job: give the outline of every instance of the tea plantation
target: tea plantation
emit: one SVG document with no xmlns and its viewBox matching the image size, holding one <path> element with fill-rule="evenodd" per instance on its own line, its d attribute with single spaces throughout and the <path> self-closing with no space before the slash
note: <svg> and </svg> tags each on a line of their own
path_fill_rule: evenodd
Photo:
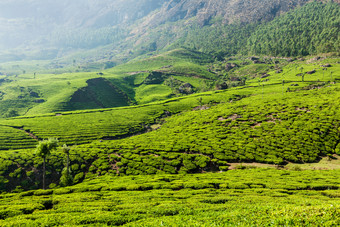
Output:
<svg viewBox="0 0 340 227">
<path fill-rule="evenodd" d="M 0 17 L 3 27 L 27 28 L 37 39 L 31 43 L 29 36 L 15 49 L 2 50 L 1 40 L 15 41 L 16 32 L 3 32 L 0 41 L 0 226 L 286 226 L 340 226 L 340 16 L 339 0 L 332 1 L 282 0 L 278 1 L 208 0 L 193 1 L 187 0 L 145 0 L 137 4 L 132 1 L 92 1 L 90 6 L 80 6 L 93 18 L 85 20 L 69 3 L 61 3 L 67 10 L 58 12 L 67 24 L 65 31 L 58 21 L 50 19 L 44 36 L 39 36 L 34 25 L 39 20 L 39 28 L 54 13 L 44 14 L 43 20 L 28 16 L 34 7 L 42 14 L 45 7 L 37 7 L 40 1 L 30 1 L 26 10 L 14 6 L 16 13 L 5 6 L 24 3 L 1 3 L 6 13 Z M 41 49 L 48 40 L 54 46 L 45 51 Z M 126 21 L 120 25 L 111 23 L 119 19 Z M 66 19 L 68 14 L 74 14 L 75 18 Z M 74 1 L 75 9 L 81 1 Z M 151 4 L 144 9 L 138 6 Z M 25 17 L 16 17 L 24 12 Z M 15 19 L 8 16 L 15 13 Z"/>
<path fill-rule="evenodd" d="M 339 164 L 331 168 L 326 164 L 321 168 L 329 170 L 304 170 L 300 167 L 288 168 L 291 164 L 317 163 L 322 159 L 338 163 L 340 152 L 340 116 L 338 112 L 340 105 L 340 65 L 337 58 L 309 59 L 290 62 L 285 59 L 261 63 L 250 63 L 248 59 L 232 59 L 224 63 L 219 62 L 207 63 L 208 71 L 219 78 L 215 87 L 225 86 L 223 90 L 202 92 L 169 98 L 139 105 L 110 108 L 48 113 L 41 115 L 26 115 L 0 120 L 0 190 L 4 192 L 0 197 L 0 226 L 68 225 L 72 226 L 95 225 L 159 226 L 216 225 L 232 226 L 239 225 L 281 225 L 294 226 L 298 225 L 333 226 L 339 225 Z M 61 145 L 66 144 L 70 145 L 69 160 L 73 186 L 62 188 L 60 180 L 66 164 L 66 156 L 60 148 L 47 157 L 46 175 L 48 190 L 42 190 L 43 161 L 41 157 L 36 156 L 34 148 L 40 139 L 58 138 Z M 131 84 L 154 79 L 150 74 L 146 75 L 138 72 L 138 76 L 124 80 Z M 116 81 L 116 85 L 129 94 L 129 88 L 116 79 L 110 79 Z M 254 167 L 263 164 L 272 169 L 248 169 L 249 164 Z M 199 82 L 189 76 L 179 75 L 194 84 Z M 143 60 L 131 64 L 140 70 Z M 248 61 L 240 67 L 240 61 Z"/>
</svg>

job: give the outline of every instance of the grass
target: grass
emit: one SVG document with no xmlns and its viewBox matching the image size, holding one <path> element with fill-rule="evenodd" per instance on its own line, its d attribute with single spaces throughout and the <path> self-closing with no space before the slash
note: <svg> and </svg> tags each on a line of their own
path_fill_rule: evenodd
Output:
<svg viewBox="0 0 340 227">
<path fill-rule="evenodd" d="M 323 157 L 319 162 L 315 163 L 306 163 L 302 164 L 290 163 L 286 165 L 286 168 L 291 169 L 311 170 L 309 169 L 317 170 L 325 170 L 336 169 L 340 169 L 340 160 L 339 155 L 332 155 L 334 156 Z"/>
<path fill-rule="evenodd" d="M 167 87 L 169 86 L 161 85 L 143 85 L 137 88 L 136 91 L 136 101 L 141 104 L 143 104 L 158 101 L 168 99 L 172 94 L 171 88 Z"/>
<path fill-rule="evenodd" d="M 5 125 L 21 126 L 40 138 L 58 137 L 62 143 L 73 144 L 82 144 L 72 148 L 71 166 L 75 166 L 72 174 L 78 182 L 85 178 L 90 178 L 107 174 L 124 175 L 179 173 L 200 173 L 210 171 L 224 171 L 234 167 L 231 163 L 262 163 L 296 169 L 300 169 L 305 167 L 290 167 L 290 163 L 316 163 L 322 157 L 339 153 L 339 139 L 338 124 L 339 86 L 335 84 L 318 89 L 298 91 L 275 95 L 282 85 L 266 86 L 262 88 L 235 88 L 224 91 L 210 92 L 172 99 L 156 103 L 133 107 L 63 113 L 59 116 L 51 115 L 24 117 L 3 121 Z M 8 160 L 9 164 L 1 167 L 5 177 L 15 174 L 16 181 L 9 177 L 11 183 L 3 181 L 4 187 L 14 189 L 13 185 L 19 185 L 24 189 L 40 187 L 41 160 L 33 156 L 32 149 L 9 156 L 7 152 L 1 156 L 4 162 Z M 51 157 L 49 167 L 50 174 L 49 183 L 58 183 L 64 157 L 59 151 Z M 122 139 L 118 138 L 149 131 L 150 132 Z M 25 185 L 28 179 L 37 183 Z M 14 170 L 21 167 L 19 176 Z M 34 178 L 28 174 L 33 171 Z M 157 125 L 152 132 L 153 125 Z M 110 141 L 105 139 L 116 139 Z"/>
<path fill-rule="evenodd" d="M 26 133 L 22 130 L 16 129 L 9 127 L 4 126 L 0 126 L 0 146 L 1 150 L 6 150 L 22 148 L 31 148 L 36 146 L 37 141 L 31 137 Z"/>
</svg>

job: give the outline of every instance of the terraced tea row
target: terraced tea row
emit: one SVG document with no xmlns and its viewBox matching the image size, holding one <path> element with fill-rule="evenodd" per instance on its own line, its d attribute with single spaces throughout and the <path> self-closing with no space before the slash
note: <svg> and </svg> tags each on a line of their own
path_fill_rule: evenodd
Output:
<svg viewBox="0 0 340 227">
<path fill-rule="evenodd" d="M 157 119 L 175 113 L 194 108 L 200 104 L 198 97 L 203 97 L 203 102 L 229 100 L 238 98 L 230 92 L 228 93 L 208 93 L 201 95 L 188 98 L 178 98 L 159 103 L 145 105 L 141 106 L 101 110 L 85 111 L 61 113 L 30 117 L 22 117 L 0 121 L 0 124 L 23 129 L 31 133 L 40 139 L 46 139 L 50 137 L 54 137 L 59 138 L 61 142 L 71 144 L 79 144 L 92 142 L 94 140 L 118 138 L 123 136 L 130 135 L 147 130 L 149 125 L 154 124 Z M 235 93 L 244 93 L 242 90 Z M 13 146 L 13 149 L 22 148 Z"/>
<path fill-rule="evenodd" d="M 29 135 L 29 133 L 25 132 L 23 129 L 4 126 L 0 126 L 0 149 L 3 150 L 17 149 L 24 148 L 31 148 L 36 146 L 37 142 L 37 140 L 36 140 Z"/>
</svg>

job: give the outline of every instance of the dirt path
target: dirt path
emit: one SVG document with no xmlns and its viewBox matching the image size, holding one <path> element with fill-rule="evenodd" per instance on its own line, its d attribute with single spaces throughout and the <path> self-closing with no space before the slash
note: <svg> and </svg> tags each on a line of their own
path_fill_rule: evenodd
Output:
<svg viewBox="0 0 340 227">
<path fill-rule="evenodd" d="M 23 131 L 32 138 L 37 141 L 39 141 L 38 137 L 34 135 L 34 134 L 29 131 L 24 130 L 26 129 L 20 128 L 16 128 L 18 129 L 22 131 Z"/>
</svg>

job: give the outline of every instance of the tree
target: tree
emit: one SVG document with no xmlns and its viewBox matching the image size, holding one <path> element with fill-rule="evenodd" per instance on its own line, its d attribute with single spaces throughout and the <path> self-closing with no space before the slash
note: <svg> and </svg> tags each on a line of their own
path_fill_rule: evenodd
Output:
<svg viewBox="0 0 340 227">
<path fill-rule="evenodd" d="M 9 117 L 7 118 L 19 116 L 19 112 L 18 114 L 17 110 L 11 109 L 11 111 L 10 109 L 8 113 L 6 113 L 5 117 Z"/>
<path fill-rule="evenodd" d="M 43 158 L 43 189 L 46 189 L 45 183 L 46 167 L 46 157 L 51 154 L 51 151 L 55 150 L 58 146 L 58 139 L 54 138 L 50 138 L 47 140 L 39 141 L 39 143 L 36 148 L 36 155 Z"/>
<path fill-rule="evenodd" d="M 71 148 L 64 144 L 62 148 L 63 153 L 65 153 L 67 157 L 66 164 L 66 168 L 62 171 L 62 175 L 60 179 L 60 184 L 63 186 L 68 186 L 72 184 L 73 182 L 72 175 L 71 177 L 69 166 L 69 153 L 71 149 Z"/>
</svg>

